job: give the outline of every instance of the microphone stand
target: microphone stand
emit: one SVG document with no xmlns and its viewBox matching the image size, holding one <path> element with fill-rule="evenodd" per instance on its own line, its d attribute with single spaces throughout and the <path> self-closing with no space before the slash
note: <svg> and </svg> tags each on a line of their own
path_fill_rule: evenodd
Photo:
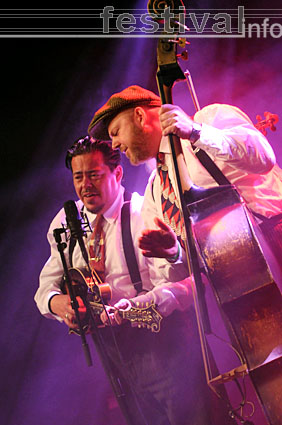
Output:
<svg viewBox="0 0 282 425">
<path fill-rule="evenodd" d="M 83 300 L 89 315 L 89 319 L 91 322 L 91 336 L 102 364 L 109 379 L 120 408 L 124 416 L 129 424 L 134 425 L 134 420 L 129 416 L 126 400 L 126 395 L 123 389 L 122 383 L 118 377 L 116 377 L 111 364 L 109 360 L 106 348 L 103 339 L 98 331 L 97 326 L 91 312 L 91 309 L 86 296 Z M 65 229 L 59 228 L 53 230 L 53 235 L 57 244 L 57 247 L 60 254 L 64 270 L 66 284 L 70 295 L 72 308 L 74 309 L 82 342 L 83 349 L 85 356 L 87 365 L 92 367 L 92 361 L 90 351 L 86 339 L 84 330 L 81 323 L 78 308 L 78 303 L 75 296 L 65 256 L 64 251 L 67 246 L 66 242 L 62 242 L 61 234 L 65 232 Z M 88 259 L 84 256 L 85 250 L 81 243 L 80 245 L 81 251 L 88 267 L 89 267 Z"/>
<path fill-rule="evenodd" d="M 108 377 L 120 408 L 129 425 L 135 425 L 135 419 L 128 410 L 128 403 L 130 403 L 130 399 L 129 392 L 132 392 L 132 396 L 135 398 L 136 396 L 134 391 L 130 389 L 124 391 L 122 382 L 123 378 L 117 375 L 112 362 L 109 357 L 107 348 L 102 335 L 99 331 L 98 326 L 93 316 L 87 295 L 83 297 L 83 301 L 86 308 L 90 323 L 91 335 L 93 341 L 104 369 Z M 71 282 L 70 276 L 63 251 L 66 248 L 67 244 L 61 242 L 61 233 L 65 233 L 65 229 L 55 229 L 53 233 L 55 239 L 60 253 L 64 269 L 66 282 L 71 299 L 71 305 L 75 312 L 81 338 L 88 366 L 92 365 L 89 349 L 85 337 L 85 333 L 81 324 L 78 309 L 78 305 Z M 66 213 L 66 217 L 70 215 L 71 222 L 70 231 L 74 239 L 78 241 L 82 256 L 89 272 L 91 270 L 87 253 L 80 230 L 77 226 L 76 220 L 79 220 L 74 201 L 68 201 L 64 206 Z M 111 329 L 113 340 L 119 355 L 121 363 L 124 363 L 116 341 L 112 328 Z M 136 412 L 142 415 L 136 399 Z M 102 296 L 101 297 L 101 301 L 107 315 L 108 315 Z M 144 425 L 147 423 L 144 418 Z"/>
<path fill-rule="evenodd" d="M 64 251 L 67 246 L 66 242 L 62 242 L 61 233 L 63 233 L 66 231 L 63 229 L 54 229 L 53 233 L 57 246 L 58 250 L 60 254 L 64 270 L 64 274 L 66 283 L 71 301 L 71 305 L 75 313 L 76 321 L 78 325 L 80 337 L 81 337 L 82 345 L 87 365 L 92 367 L 92 361 L 90 352 L 88 344 L 86 340 L 85 333 L 81 323 L 80 317 L 78 309 L 78 303 L 74 292 L 69 273 L 64 253 Z"/>
</svg>

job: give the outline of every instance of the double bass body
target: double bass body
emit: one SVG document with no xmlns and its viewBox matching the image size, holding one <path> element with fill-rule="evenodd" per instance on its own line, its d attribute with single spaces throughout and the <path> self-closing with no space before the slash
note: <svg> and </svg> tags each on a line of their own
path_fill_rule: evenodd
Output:
<svg viewBox="0 0 282 425">
<path fill-rule="evenodd" d="M 218 194 L 188 205 L 194 234 L 199 254 L 203 260 L 207 274 L 232 342 L 240 352 L 246 364 L 249 375 L 270 425 L 282 425 L 282 419 L 282 298 L 279 286 L 279 268 L 271 254 L 251 215 L 243 203 L 233 185 Z"/>
</svg>

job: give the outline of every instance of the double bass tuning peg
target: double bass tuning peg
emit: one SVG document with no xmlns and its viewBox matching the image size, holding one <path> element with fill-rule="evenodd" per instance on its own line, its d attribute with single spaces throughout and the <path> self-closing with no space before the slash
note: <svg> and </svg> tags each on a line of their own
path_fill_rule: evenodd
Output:
<svg viewBox="0 0 282 425">
<path fill-rule="evenodd" d="M 176 57 L 186 61 L 187 59 L 188 61 L 188 54 L 187 50 L 185 50 L 179 54 L 175 55 L 178 56 Z"/>
<path fill-rule="evenodd" d="M 269 112 L 265 111 L 264 114 L 265 119 L 261 119 L 263 118 L 259 115 L 256 115 L 256 118 L 258 122 L 255 125 L 255 127 L 265 135 L 267 134 L 266 129 L 266 128 L 270 128 L 271 131 L 276 131 L 275 123 L 276 125 L 279 119 L 277 114 L 273 114 Z"/>
</svg>

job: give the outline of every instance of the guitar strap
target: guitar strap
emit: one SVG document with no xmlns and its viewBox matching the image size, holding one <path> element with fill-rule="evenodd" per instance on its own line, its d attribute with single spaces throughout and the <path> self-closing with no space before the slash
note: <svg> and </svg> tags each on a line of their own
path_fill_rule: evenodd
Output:
<svg viewBox="0 0 282 425">
<path fill-rule="evenodd" d="M 143 291 L 142 285 L 142 281 L 138 265 L 135 254 L 131 231 L 130 216 L 130 210 L 131 198 L 132 194 L 126 191 L 125 190 L 124 197 L 124 201 L 125 201 L 121 210 L 121 222 L 122 236 L 122 240 L 126 262 L 133 286 L 134 286 L 138 294 Z M 70 237 L 69 250 L 69 258 L 70 266 L 73 267 L 72 257 L 74 248 L 76 243 L 76 239 Z"/>
</svg>

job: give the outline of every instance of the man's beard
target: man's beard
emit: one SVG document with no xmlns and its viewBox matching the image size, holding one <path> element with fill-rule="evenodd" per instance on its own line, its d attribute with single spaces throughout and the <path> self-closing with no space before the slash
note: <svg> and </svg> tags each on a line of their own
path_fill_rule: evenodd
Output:
<svg viewBox="0 0 282 425">
<path fill-rule="evenodd" d="M 147 144 L 148 143 L 142 131 L 138 129 L 135 129 L 134 134 L 135 137 L 130 149 L 129 150 L 129 159 L 132 165 L 136 165 L 136 166 L 147 161 L 148 160 L 152 158 L 152 156 Z"/>
</svg>

